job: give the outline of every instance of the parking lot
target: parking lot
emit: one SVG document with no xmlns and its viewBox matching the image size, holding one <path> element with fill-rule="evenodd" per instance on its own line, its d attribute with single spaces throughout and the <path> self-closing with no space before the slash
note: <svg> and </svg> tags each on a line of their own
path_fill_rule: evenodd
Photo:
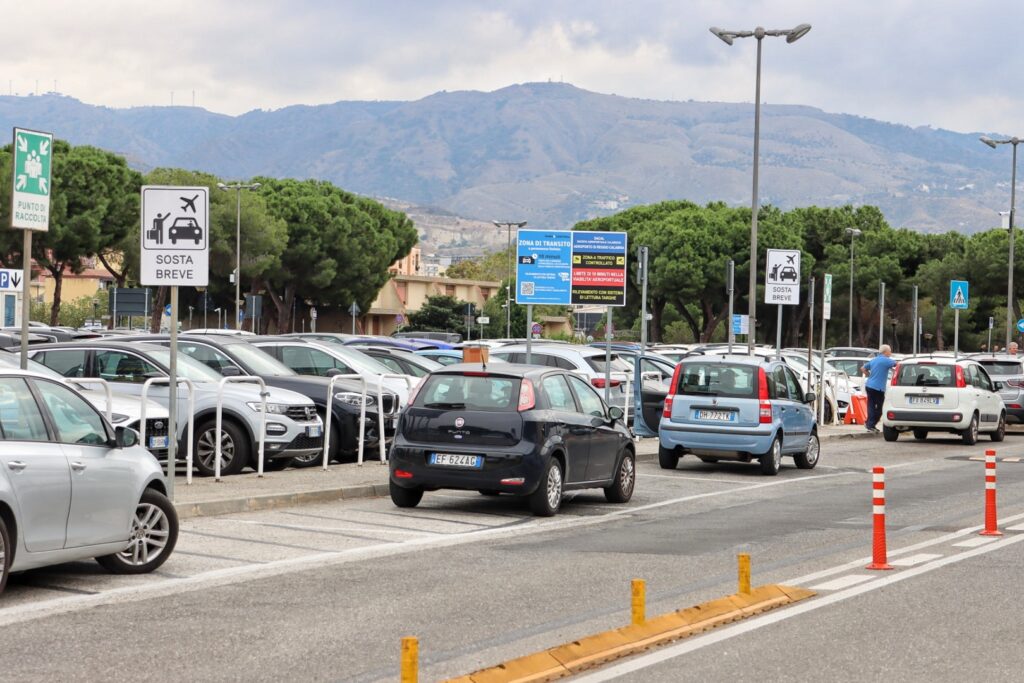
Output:
<svg viewBox="0 0 1024 683">
<path fill-rule="evenodd" d="M 11 680 L 68 675 L 70 660 L 78 677 L 94 679 L 110 672 L 110 663 L 161 639 L 202 643 L 203 657 L 183 656 L 180 647 L 150 650 L 149 659 L 163 673 L 154 680 L 231 678 L 241 658 L 251 680 L 290 678 L 367 681 L 395 679 L 399 637 L 419 635 L 424 681 L 452 676 L 626 622 L 630 579 L 648 580 L 649 615 L 679 608 L 734 591 L 735 553 L 743 549 L 753 556 L 755 584 L 811 577 L 806 583 L 826 596 L 825 583 L 855 572 L 851 565 L 870 556 L 870 466 L 888 467 L 889 540 L 893 557 L 903 548 L 923 546 L 911 554 L 959 552 L 950 536 L 982 522 L 983 444 L 967 448 L 954 438 L 887 444 L 879 437 L 823 440 L 821 465 L 809 472 L 786 465 L 776 478 L 763 477 L 756 465 L 706 464 L 687 456 L 675 471 L 664 471 L 651 459 L 652 441 L 641 444 L 636 493 L 628 505 L 609 505 L 600 492 L 568 493 L 559 517 L 537 520 L 517 499 L 458 492 L 428 492 L 417 509 L 400 511 L 387 498 L 360 498 L 256 512 L 183 519 L 177 551 L 159 571 L 145 577 L 110 577 L 87 561 L 12 576 L 0 613 L 6 646 L 0 664 Z M 1024 436 L 1012 432 L 999 451 L 1000 517 L 1013 518 L 1024 511 Z M 30 646 L 61 621 L 77 638 L 41 649 Z"/>
</svg>

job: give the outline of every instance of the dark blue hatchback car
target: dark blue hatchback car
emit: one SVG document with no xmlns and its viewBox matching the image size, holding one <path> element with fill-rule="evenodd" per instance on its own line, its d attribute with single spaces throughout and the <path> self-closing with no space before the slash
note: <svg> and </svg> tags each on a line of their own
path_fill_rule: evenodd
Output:
<svg viewBox="0 0 1024 683">
<path fill-rule="evenodd" d="M 509 494 L 526 497 L 535 515 L 552 516 L 559 510 L 564 490 L 602 488 L 608 501 L 622 504 L 631 498 L 636 480 L 634 447 L 619 408 L 606 406 L 598 393 L 583 379 L 573 373 L 555 368 L 503 364 L 486 368 L 479 364 L 456 364 L 425 376 L 400 419 L 390 459 L 390 494 L 398 507 L 415 507 L 425 492 L 440 489 L 476 490 L 486 495 Z"/>
</svg>

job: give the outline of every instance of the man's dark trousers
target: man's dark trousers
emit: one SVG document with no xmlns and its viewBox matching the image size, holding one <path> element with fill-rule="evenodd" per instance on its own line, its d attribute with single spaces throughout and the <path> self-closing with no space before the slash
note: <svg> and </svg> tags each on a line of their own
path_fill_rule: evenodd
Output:
<svg viewBox="0 0 1024 683">
<path fill-rule="evenodd" d="M 885 392 L 870 388 L 866 388 L 867 396 L 867 418 L 866 427 L 870 429 L 875 429 L 877 424 L 881 417 Z"/>
</svg>

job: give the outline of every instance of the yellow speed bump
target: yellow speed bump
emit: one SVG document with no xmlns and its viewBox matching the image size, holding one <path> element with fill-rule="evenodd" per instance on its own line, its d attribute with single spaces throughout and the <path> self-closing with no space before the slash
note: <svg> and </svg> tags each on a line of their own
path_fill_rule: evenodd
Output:
<svg viewBox="0 0 1024 683">
<path fill-rule="evenodd" d="M 816 593 L 806 589 L 771 584 L 752 589 L 749 594 L 736 594 L 645 620 L 641 623 L 607 631 L 557 646 L 548 650 L 519 658 L 448 681 L 448 683 L 524 683 L 555 680 L 653 647 L 701 633 L 707 630 L 811 597 Z"/>
</svg>

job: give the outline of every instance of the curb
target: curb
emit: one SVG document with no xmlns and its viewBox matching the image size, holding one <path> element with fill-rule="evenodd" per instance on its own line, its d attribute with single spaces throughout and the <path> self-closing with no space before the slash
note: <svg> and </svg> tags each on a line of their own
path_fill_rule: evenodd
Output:
<svg viewBox="0 0 1024 683">
<path fill-rule="evenodd" d="M 879 436 L 879 435 L 865 431 L 853 432 L 845 432 L 829 434 L 821 434 L 821 440 L 852 439 L 869 438 Z"/>
<path fill-rule="evenodd" d="M 180 519 L 284 508 L 307 504 L 376 497 L 388 495 L 388 484 L 365 484 L 289 493 L 268 494 L 194 502 L 175 503 L 176 510 Z"/>
<path fill-rule="evenodd" d="M 515 659 L 450 680 L 445 683 L 524 683 L 555 680 L 667 643 L 702 633 L 708 630 L 812 597 L 817 593 L 806 589 L 773 584 L 756 587 L 748 594 L 735 594 L 649 619 L 642 623 L 603 632 L 536 653 Z"/>
</svg>

